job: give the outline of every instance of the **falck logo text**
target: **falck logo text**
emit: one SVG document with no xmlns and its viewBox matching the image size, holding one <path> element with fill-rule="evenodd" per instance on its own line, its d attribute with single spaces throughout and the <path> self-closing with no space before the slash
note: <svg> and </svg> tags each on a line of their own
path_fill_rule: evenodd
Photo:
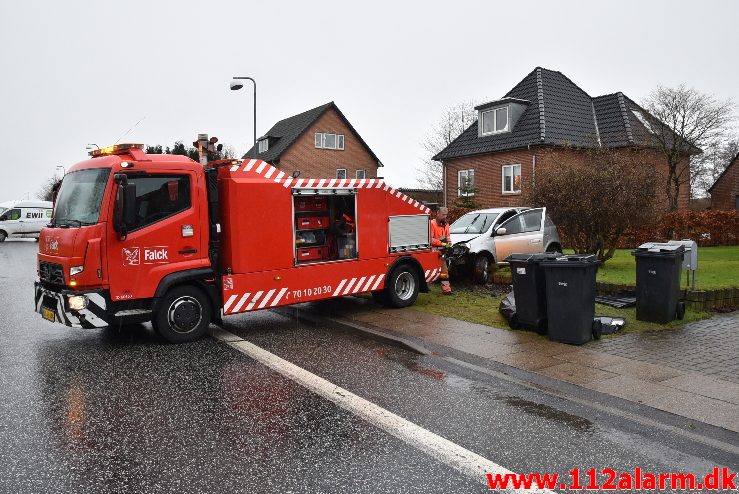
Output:
<svg viewBox="0 0 739 494">
<path fill-rule="evenodd" d="M 143 249 L 139 247 L 122 248 L 123 264 L 129 266 L 136 266 L 142 264 L 155 264 L 168 263 L 168 247 L 144 247 Z M 142 249 L 143 251 L 143 261 L 142 258 Z"/>
<path fill-rule="evenodd" d="M 54 252 L 58 251 L 58 240 L 55 238 L 47 238 L 46 241 L 46 250 L 49 252 Z"/>
</svg>

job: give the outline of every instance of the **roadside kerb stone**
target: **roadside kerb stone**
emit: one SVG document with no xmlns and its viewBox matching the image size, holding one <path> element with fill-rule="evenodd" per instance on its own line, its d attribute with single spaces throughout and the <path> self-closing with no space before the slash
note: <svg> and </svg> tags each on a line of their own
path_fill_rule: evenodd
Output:
<svg viewBox="0 0 739 494">
<path fill-rule="evenodd" d="M 526 371 L 531 372 L 712 425 L 739 432 L 739 382 L 733 382 L 739 358 L 735 350 L 739 344 L 739 314 L 716 316 L 712 319 L 691 323 L 681 328 L 650 333 L 638 333 L 592 342 L 586 346 L 575 346 L 554 342 L 530 332 L 511 331 L 420 312 L 412 309 L 383 309 L 370 300 L 349 297 L 333 301 L 329 307 L 319 307 L 319 312 L 369 326 L 371 331 L 387 331 L 387 335 L 403 335 Z M 713 407 L 715 414 L 709 412 Z"/>
</svg>

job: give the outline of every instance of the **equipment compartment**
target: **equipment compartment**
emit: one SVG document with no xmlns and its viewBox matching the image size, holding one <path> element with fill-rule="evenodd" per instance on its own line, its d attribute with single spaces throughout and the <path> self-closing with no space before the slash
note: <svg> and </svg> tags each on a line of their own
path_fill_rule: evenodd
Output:
<svg viewBox="0 0 739 494">
<path fill-rule="evenodd" d="M 328 259 L 328 246 L 322 246 L 320 247 L 302 247 L 297 249 L 298 262 L 305 261 L 309 261 L 324 260 Z"/>
<path fill-rule="evenodd" d="M 329 216 L 298 216 L 296 219 L 296 230 L 303 230 L 326 229 L 329 227 Z"/>
<path fill-rule="evenodd" d="M 356 214 L 356 191 L 352 189 L 296 189 L 294 193 L 294 218 L 295 264 L 358 259 Z"/>
<path fill-rule="evenodd" d="M 320 197 L 314 196 L 313 197 L 297 196 L 295 199 L 295 212 L 322 211 L 328 211 L 328 198 L 324 197 Z"/>
</svg>

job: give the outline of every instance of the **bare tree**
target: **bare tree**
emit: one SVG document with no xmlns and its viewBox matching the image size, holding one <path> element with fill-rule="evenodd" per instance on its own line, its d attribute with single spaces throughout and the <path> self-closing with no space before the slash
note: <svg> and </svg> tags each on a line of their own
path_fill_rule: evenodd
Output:
<svg viewBox="0 0 739 494">
<path fill-rule="evenodd" d="M 712 186 L 730 163 L 739 153 L 739 137 L 735 137 L 724 141 L 717 141 L 713 143 L 707 148 L 705 148 L 703 154 L 696 158 L 695 166 L 691 173 L 696 175 L 691 177 L 691 192 L 696 197 L 704 197 L 708 189 Z"/>
<path fill-rule="evenodd" d="M 690 160 L 690 156 L 701 152 L 701 148 L 707 149 L 725 138 L 728 126 L 732 119 L 733 104 L 730 100 L 720 101 L 709 95 L 701 93 L 694 89 L 681 85 L 675 88 L 658 87 L 644 101 L 643 107 L 650 114 L 647 123 L 655 144 L 664 155 L 668 165 L 667 181 L 664 185 L 670 211 L 677 209 L 680 191 L 683 186 L 689 186 L 693 169 L 700 175 L 699 160 Z M 688 166 L 682 166 L 688 160 Z"/>
<path fill-rule="evenodd" d="M 551 159 L 547 165 L 537 169 L 536 181 L 530 181 L 524 189 L 525 202 L 537 206 L 544 206 L 560 231 L 567 246 L 575 249 L 577 253 L 597 254 L 602 263 L 612 257 L 621 237 L 627 230 L 647 224 L 652 218 L 654 210 L 656 175 L 653 167 L 643 166 L 642 151 L 635 149 L 628 152 L 601 147 L 595 147 L 585 151 L 585 163 L 573 162 L 567 159 L 568 154 L 561 154 L 556 150 L 549 150 Z"/>
<path fill-rule="evenodd" d="M 62 180 L 55 175 L 48 178 L 42 185 L 37 192 L 37 196 L 40 200 L 47 201 L 52 201 L 54 194 L 54 190 L 58 183 Z"/>
<path fill-rule="evenodd" d="M 454 140 L 476 120 L 477 116 L 474 102 L 468 101 L 447 108 L 438 123 L 434 125 L 426 139 L 421 143 L 426 155 L 421 163 L 417 168 L 417 183 L 423 188 L 441 190 L 443 186 L 442 167 L 441 162 L 431 159 L 446 147 Z"/>
</svg>

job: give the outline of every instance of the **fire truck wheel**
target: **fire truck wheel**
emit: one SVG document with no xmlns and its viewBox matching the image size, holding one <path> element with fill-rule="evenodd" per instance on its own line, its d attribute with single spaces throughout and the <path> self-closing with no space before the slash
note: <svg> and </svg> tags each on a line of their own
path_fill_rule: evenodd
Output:
<svg viewBox="0 0 739 494">
<path fill-rule="evenodd" d="M 416 301 L 419 291 L 419 283 L 418 276 L 415 269 L 411 266 L 407 265 L 402 265 L 394 269 L 390 276 L 385 289 L 385 296 L 390 306 L 398 308 L 406 307 L 411 305 Z"/>
<path fill-rule="evenodd" d="M 194 341 L 202 337 L 207 330 L 211 319 L 211 310 L 210 303 L 206 295 L 200 290 L 191 286 L 179 286 L 168 292 L 162 300 L 156 314 L 152 320 L 152 324 L 156 332 L 166 340 L 172 343 L 182 343 Z"/>
</svg>

